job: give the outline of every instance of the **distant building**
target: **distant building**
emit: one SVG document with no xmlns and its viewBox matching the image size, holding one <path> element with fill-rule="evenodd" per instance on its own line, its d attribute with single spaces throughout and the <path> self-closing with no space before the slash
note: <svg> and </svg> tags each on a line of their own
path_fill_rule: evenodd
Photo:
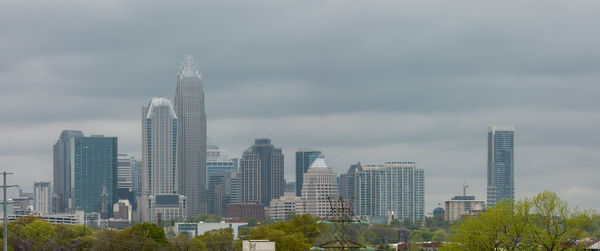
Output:
<svg viewBox="0 0 600 251">
<path fill-rule="evenodd" d="M 238 234 L 241 226 L 247 225 L 247 222 L 239 222 L 231 223 L 227 222 L 213 223 L 208 223 L 200 222 L 196 223 L 188 222 L 179 222 L 175 224 L 175 231 L 177 235 L 184 233 L 188 234 L 192 238 L 196 236 L 201 235 L 209 231 L 214 230 L 227 228 L 231 228 L 233 231 L 234 240 L 238 238 Z"/>
<path fill-rule="evenodd" d="M 284 196 L 295 195 L 296 195 L 296 186 L 295 182 L 285 182 L 284 192 Z"/>
<path fill-rule="evenodd" d="M 81 131 L 73 130 L 63 130 L 61 133 L 59 138 L 53 146 L 53 184 L 54 202 L 53 211 L 58 212 L 64 212 L 68 208 L 72 208 L 72 188 L 75 184 L 71 184 L 72 179 L 72 175 L 74 175 L 75 163 L 75 140 L 84 136 Z"/>
<path fill-rule="evenodd" d="M 16 215 L 30 215 L 34 213 L 34 200 L 33 196 L 29 197 L 30 196 L 23 196 L 25 194 L 21 194 L 21 196 L 12 199 L 13 201 L 13 213 Z M 52 206 L 49 207 L 52 208 Z"/>
<path fill-rule="evenodd" d="M 322 152 L 318 150 L 310 149 L 298 149 L 295 154 L 296 170 L 296 196 L 301 196 L 301 192 L 303 184 L 303 175 L 307 172 L 309 168 L 312 164 L 317 158 L 322 157 Z"/>
<path fill-rule="evenodd" d="M 236 172 L 229 171 L 225 172 L 213 173 L 210 178 L 209 183 L 209 197 L 209 209 L 208 213 L 213 215 L 226 216 L 226 205 L 233 203 L 241 203 L 242 201 L 241 176 Z"/>
<path fill-rule="evenodd" d="M 240 161 L 240 171 L 242 176 L 243 192 L 243 201 L 258 201 L 264 205 L 268 206 L 271 200 L 278 198 L 284 194 L 284 156 L 281 148 L 275 148 L 270 139 L 263 138 L 261 139 L 256 139 L 254 145 L 249 148 L 244 152 Z"/>
<path fill-rule="evenodd" d="M 362 170 L 356 170 L 355 187 L 355 201 L 357 210 L 355 214 L 361 216 L 385 216 L 392 212 L 398 220 L 408 219 L 414 221 L 422 221 L 424 218 L 424 170 L 416 167 L 415 162 L 385 162 L 384 164 L 376 165 L 365 165 Z"/>
<path fill-rule="evenodd" d="M 339 195 L 346 200 L 349 200 L 355 197 L 355 179 L 356 171 L 358 170 L 362 170 L 362 167 L 359 161 L 357 164 L 355 164 L 351 165 L 347 172 L 344 174 L 340 174 L 339 181 Z"/>
<path fill-rule="evenodd" d="M 192 55 L 186 55 L 177 77 L 176 90 L 174 102 L 174 108 L 178 118 L 177 131 L 177 166 L 179 175 L 178 192 L 187 197 L 187 214 L 191 216 L 199 214 L 205 214 L 207 211 L 207 159 L 206 157 L 207 137 L 205 105 L 205 98 L 203 88 L 203 81 L 197 64 Z"/>
<path fill-rule="evenodd" d="M 186 210 L 187 204 L 186 197 L 182 195 L 176 194 L 157 194 L 148 196 L 148 202 L 150 209 L 151 213 L 149 217 L 148 221 L 158 223 L 160 218 L 163 222 L 172 219 L 179 219 L 186 218 Z"/>
<path fill-rule="evenodd" d="M 133 192 L 133 177 L 132 158 L 127 154 L 118 154 L 118 172 L 117 176 L 118 182 L 118 194 L 123 190 Z M 120 197 L 122 195 L 117 195 Z"/>
<path fill-rule="evenodd" d="M 83 210 L 86 212 L 102 212 L 103 191 L 105 190 L 107 194 L 107 204 L 112 206 L 117 200 L 117 147 L 118 143 L 116 137 L 105 137 L 101 135 L 94 135 L 87 137 L 80 137 L 75 139 L 75 148 L 74 189 L 71 194 L 74 202 L 73 207 L 78 210 Z M 112 208 L 108 208 L 108 216 L 112 216 Z"/>
<path fill-rule="evenodd" d="M 337 183 L 337 174 L 333 173 L 332 168 L 328 167 L 323 158 L 317 158 L 312 164 L 308 170 L 304 175 L 302 193 L 302 199 L 305 204 L 304 212 L 314 216 L 325 217 L 331 211 L 330 200 L 336 200 L 339 196 L 338 192 L 339 190 Z"/>
<path fill-rule="evenodd" d="M 132 178 L 132 185 L 134 193 L 136 199 L 134 203 L 137 202 L 137 198 L 141 197 L 143 195 L 142 190 L 143 175 L 142 166 L 142 161 L 132 156 L 131 158 Z M 136 205 L 133 205 L 135 211 Z"/>
<path fill-rule="evenodd" d="M 207 185 L 210 180 L 210 178 L 214 173 L 233 172 L 237 172 L 238 170 L 239 158 L 229 158 L 226 150 L 219 149 L 216 145 L 208 145 L 207 148 Z"/>
<path fill-rule="evenodd" d="M 243 240 L 242 245 L 242 251 L 274 251 L 276 250 L 274 241 L 264 240 Z"/>
<path fill-rule="evenodd" d="M 299 214 L 304 214 L 305 207 L 304 204 L 305 204 L 301 197 L 293 196 L 283 196 L 278 199 L 273 199 L 269 208 L 269 217 L 273 220 L 285 220 L 289 219 L 292 215 Z"/>
<path fill-rule="evenodd" d="M 265 218 L 265 207 L 261 203 L 248 201 L 243 203 L 228 204 L 226 207 L 226 217 L 235 220 L 239 220 L 251 218 L 255 218 L 259 221 L 263 221 Z"/>
<path fill-rule="evenodd" d="M 509 200 L 514 199 L 514 126 L 499 126 L 491 125 L 488 129 L 488 153 L 487 176 L 487 206 L 490 207 L 495 206 L 497 202 L 504 200 Z"/>
<path fill-rule="evenodd" d="M 438 207 L 433 210 L 433 215 L 434 217 L 439 216 L 444 217 L 445 215 L 445 210 L 443 208 L 439 207 Z"/>
<path fill-rule="evenodd" d="M 142 192 L 143 196 L 140 200 L 140 209 L 142 221 L 158 222 L 160 213 L 160 219 L 164 221 L 173 218 L 187 218 L 187 199 L 179 193 L 177 155 L 177 140 L 178 118 L 170 101 L 165 98 L 153 98 L 147 107 L 142 107 L 142 126 L 143 130 L 142 137 L 142 170 L 143 183 L 142 181 Z"/>
<path fill-rule="evenodd" d="M 128 200 L 119 200 L 118 203 L 113 204 L 113 211 L 114 215 L 113 218 L 116 219 L 131 221 L 132 219 L 132 206 Z"/>
<path fill-rule="evenodd" d="M 38 181 L 34 183 L 34 211 L 42 215 L 47 215 L 52 212 L 51 208 L 52 204 L 52 192 L 51 185 L 49 181 Z"/>
<path fill-rule="evenodd" d="M 475 196 L 455 196 L 450 200 L 445 202 L 444 218 L 448 221 L 453 222 L 461 219 L 463 215 L 467 215 L 470 210 L 480 210 L 484 209 L 485 201 L 481 200 L 475 200 Z"/>
<path fill-rule="evenodd" d="M 71 213 L 52 214 L 48 215 L 44 215 L 40 216 L 42 220 L 50 222 L 53 225 L 59 224 L 72 225 L 81 225 L 85 223 L 84 217 L 85 213 L 81 210 L 76 210 L 75 212 Z M 26 216 L 20 215 L 8 214 L 7 217 L 9 223 Z"/>
</svg>

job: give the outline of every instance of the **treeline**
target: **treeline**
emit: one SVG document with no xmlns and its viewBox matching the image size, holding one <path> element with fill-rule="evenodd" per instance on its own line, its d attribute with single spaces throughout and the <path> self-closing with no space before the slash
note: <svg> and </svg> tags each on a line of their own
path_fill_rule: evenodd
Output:
<svg viewBox="0 0 600 251">
<path fill-rule="evenodd" d="M 569 207 L 566 201 L 561 200 L 555 193 L 546 191 L 535 196 L 517 202 L 509 201 L 500 203 L 494 207 L 487 210 L 476 217 L 471 217 L 463 220 L 451 228 L 450 243 L 443 246 L 442 250 L 547 250 L 581 250 L 593 240 L 600 238 L 600 220 L 596 212 Z"/>
</svg>

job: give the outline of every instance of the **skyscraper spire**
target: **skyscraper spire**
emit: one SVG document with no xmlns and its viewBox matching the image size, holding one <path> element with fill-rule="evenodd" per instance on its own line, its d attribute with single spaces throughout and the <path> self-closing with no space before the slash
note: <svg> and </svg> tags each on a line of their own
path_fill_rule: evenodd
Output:
<svg viewBox="0 0 600 251">
<path fill-rule="evenodd" d="M 182 77 L 200 77 L 199 69 L 195 60 L 192 54 L 186 54 L 181 66 L 179 76 Z"/>
</svg>

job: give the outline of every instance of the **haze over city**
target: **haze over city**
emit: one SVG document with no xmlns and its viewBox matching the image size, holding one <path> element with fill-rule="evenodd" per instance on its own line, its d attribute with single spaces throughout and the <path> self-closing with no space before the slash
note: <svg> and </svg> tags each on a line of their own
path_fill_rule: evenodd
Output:
<svg viewBox="0 0 600 251">
<path fill-rule="evenodd" d="M 285 152 L 285 180 L 294 181 L 294 151 L 302 146 L 321 149 L 329 166 L 338 174 L 343 173 L 354 163 L 377 164 L 386 161 L 412 161 L 425 170 L 425 212 L 429 212 L 452 196 L 461 194 L 463 182 L 469 184 L 468 192 L 483 200 L 486 195 L 487 129 L 489 124 L 511 124 L 515 126 L 515 197 L 519 199 L 546 190 L 554 191 L 571 204 L 586 208 L 600 208 L 600 186 L 598 182 L 600 106 L 600 51 L 599 2 L 550 1 L 514 2 L 510 4 L 467 1 L 468 8 L 456 2 L 381 2 L 376 5 L 359 1 L 214 1 L 169 3 L 106 1 L 78 3 L 40 2 L 35 5 L 11 1 L 0 3 L 0 77 L 2 89 L 0 96 L 0 166 L 12 173 L 8 183 L 20 184 L 25 191 L 31 191 L 33 181 L 52 178 L 52 147 L 63 129 L 83 130 L 87 135 L 100 134 L 119 137 L 119 151 L 141 157 L 141 107 L 156 95 L 172 99 L 180 64 L 185 54 L 194 54 L 204 81 L 208 135 L 212 142 L 236 158 L 258 138 L 267 137 Z"/>
</svg>

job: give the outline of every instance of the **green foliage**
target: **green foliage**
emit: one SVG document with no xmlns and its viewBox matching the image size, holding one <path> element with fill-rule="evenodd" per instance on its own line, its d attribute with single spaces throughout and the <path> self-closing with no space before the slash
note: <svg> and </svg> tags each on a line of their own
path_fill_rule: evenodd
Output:
<svg viewBox="0 0 600 251">
<path fill-rule="evenodd" d="M 258 222 L 259 221 L 255 218 L 248 218 L 247 221 L 249 227 L 253 227 L 257 226 Z"/>
<path fill-rule="evenodd" d="M 307 250 L 314 246 L 317 238 L 321 236 L 324 228 L 320 226 L 316 223 L 319 218 L 306 214 L 302 215 L 296 215 L 286 222 L 276 222 L 270 225 L 261 225 L 256 228 L 250 230 L 249 239 L 265 239 L 275 241 L 277 250 Z"/>
<path fill-rule="evenodd" d="M 452 243 L 443 246 L 443 250 L 570 250 L 577 239 L 581 239 L 587 235 L 585 229 L 593 225 L 590 211 L 582 211 L 577 208 L 569 208 L 566 202 L 561 200 L 554 192 L 543 192 L 530 199 L 526 199 L 516 203 L 512 201 L 498 203 L 495 207 L 489 209 L 477 217 L 468 218 L 452 227 Z"/>
<path fill-rule="evenodd" d="M 209 250 L 205 244 L 201 241 L 196 238 L 191 238 L 186 234 L 180 234 L 172 241 L 171 245 L 171 249 L 178 251 L 200 250 Z"/>
<path fill-rule="evenodd" d="M 432 237 L 432 241 L 440 242 L 444 242 L 448 240 L 448 235 L 445 231 L 440 229 L 435 231 Z"/>
<path fill-rule="evenodd" d="M 204 243 L 209 250 L 220 251 L 226 251 L 232 249 L 234 237 L 232 228 L 225 228 L 213 230 L 206 232 L 202 235 L 200 235 L 195 238 L 200 242 Z"/>
<path fill-rule="evenodd" d="M 217 223 L 221 222 L 222 219 L 221 216 L 216 215 L 204 214 L 200 214 L 198 215 L 192 216 L 187 219 L 186 222 L 192 222 L 196 223 L 201 221 L 207 223 Z"/>
</svg>

